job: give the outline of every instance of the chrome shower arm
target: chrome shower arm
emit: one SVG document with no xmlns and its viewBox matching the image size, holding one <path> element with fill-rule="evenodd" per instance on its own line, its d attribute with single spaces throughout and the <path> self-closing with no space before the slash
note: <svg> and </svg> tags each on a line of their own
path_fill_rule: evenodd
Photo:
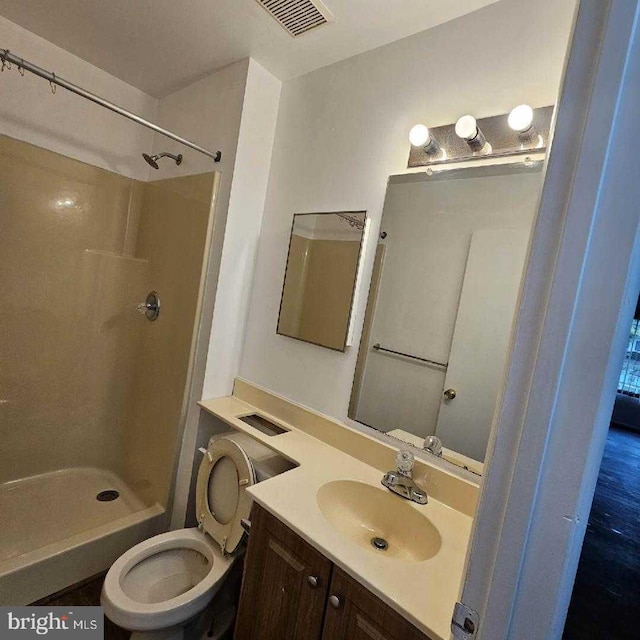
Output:
<svg viewBox="0 0 640 640">
<path fill-rule="evenodd" d="M 182 160 L 182 156 L 181 154 L 175 155 L 168 152 L 163 152 L 158 154 L 157 155 L 156 153 L 154 157 L 158 159 L 164 157 L 168 157 L 174 160 L 178 164 L 180 164 Z"/>
</svg>

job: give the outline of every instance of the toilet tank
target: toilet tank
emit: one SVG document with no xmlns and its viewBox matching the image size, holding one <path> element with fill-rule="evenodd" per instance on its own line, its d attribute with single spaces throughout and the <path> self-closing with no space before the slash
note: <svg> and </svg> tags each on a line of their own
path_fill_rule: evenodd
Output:
<svg viewBox="0 0 640 640">
<path fill-rule="evenodd" d="M 259 482 L 283 473 L 296 467 L 297 465 L 264 445 L 250 436 L 246 434 L 234 431 L 231 431 L 213 436 L 209 441 L 209 446 L 215 441 L 223 437 L 234 441 L 244 450 L 252 462 L 256 475 L 257 482 Z"/>
</svg>

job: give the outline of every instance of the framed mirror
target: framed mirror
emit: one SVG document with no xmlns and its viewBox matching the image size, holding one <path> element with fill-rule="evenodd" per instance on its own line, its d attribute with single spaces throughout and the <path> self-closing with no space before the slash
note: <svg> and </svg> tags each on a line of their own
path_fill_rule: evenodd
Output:
<svg viewBox="0 0 640 640">
<path fill-rule="evenodd" d="M 351 419 L 402 440 L 418 448 L 425 448 L 425 439 L 434 435 L 443 443 L 442 456 L 479 474 L 482 470 L 493 414 L 506 360 L 509 341 L 532 226 L 542 182 L 541 163 L 524 163 L 482 166 L 438 172 L 392 176 L 389 180 L 348 414 Z"/>
<path fill-rule="evenodd" d="M 278 334 L 342 352 L 347 348 L 351 316 L 366 222 L 366 211 L 339 212 L 296 214 L 293 219 L 277 327 Z"/>
</svg>

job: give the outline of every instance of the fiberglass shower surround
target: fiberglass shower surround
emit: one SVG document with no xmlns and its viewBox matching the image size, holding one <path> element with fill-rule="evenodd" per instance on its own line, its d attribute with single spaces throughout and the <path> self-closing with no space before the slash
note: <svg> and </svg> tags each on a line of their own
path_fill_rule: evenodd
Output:
<svg viewBox="0 0 640 640">
<path fill-rule="evenodd" d="M 6 136 L 0 136 L 0 170 L 2 194 L 0 201 L 0 269 L 3 273 L 0 333 L 2 405 L 0 467 L 0 510 L 4 514 L 0 535 L 0 605 L 25 605 L 107 569 L 116 557 L 134 543 L 166 528 L 168 502 L 179 450 L 185 389 L 192 365 L 189 358 L 197 326 L 202 268 L 206 260 L 212 203 L 220 178 L 214 171 L 142 182 Z M 31 73 L 219 162 L 222 153 L 205 149 L 0 48 L 0 60 L 4 69 Z M 162 316 L 151 325 L 135 311 L 149 291 L 162 293 Z M 162 168 L 162 158 L 180 165 L 183 154 L 145 154 L 145 160 Z M 24 504 L 40 505 L 35 511 Z"/>
<path fill-rule="evenodd" d="M 135 541 L 162 530 L 179 448 L 184 392 L 191 365 L 189 358 L 197 317 L 200 283 L 217 174 L 211 173 L 141 182 L 2 135 L 0 139 L 0 172 L 4 197 L 0 201 L 0 270 L 7 275 L 2 284 L 3 309 L 0 315 L 0 350 L 3 354 L 0 383 L 5 403 L 1 406 L 0 497 L 3 525 L 0 529 L 0 604 L 26 604 L 109 568 L 111 544 L 121 553 Z M 150 323 L 138 313 L 141 299 L 157 288 L 164 302 L 158 321 Z M 56 564 L 56 571 L 44 570 L 43 562 Z M 153 309 L 148 301 L 143 310 L 147 318 Z M 26 503 L 39 505 L 39 509 L 25 509 Z M 104 502 L 105 492 L 117 498 Z M 99 543 L 107 535 L 110 545 Z"/>
</svg>

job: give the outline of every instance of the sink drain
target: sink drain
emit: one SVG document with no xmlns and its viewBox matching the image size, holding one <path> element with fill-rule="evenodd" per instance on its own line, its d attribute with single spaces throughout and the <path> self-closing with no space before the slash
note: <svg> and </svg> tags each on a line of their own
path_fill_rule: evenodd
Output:
<svg viewBox="0 0 640 640">
<path fill-rule="evenodd" d="M 376 549 L 382 551 L 386 551 L 388 548 L 388 543 L 384 538 L 378 537 L 373 537 L 371 540 L 371 545 Z"/>
<path fill-rule="evenodd" d="M 96 499 L 102 502 L 107 502 L 115 500 L 119 497 L 119 492 L 115 490 L 105 490 L 97 494 Z"/>
</svg>

